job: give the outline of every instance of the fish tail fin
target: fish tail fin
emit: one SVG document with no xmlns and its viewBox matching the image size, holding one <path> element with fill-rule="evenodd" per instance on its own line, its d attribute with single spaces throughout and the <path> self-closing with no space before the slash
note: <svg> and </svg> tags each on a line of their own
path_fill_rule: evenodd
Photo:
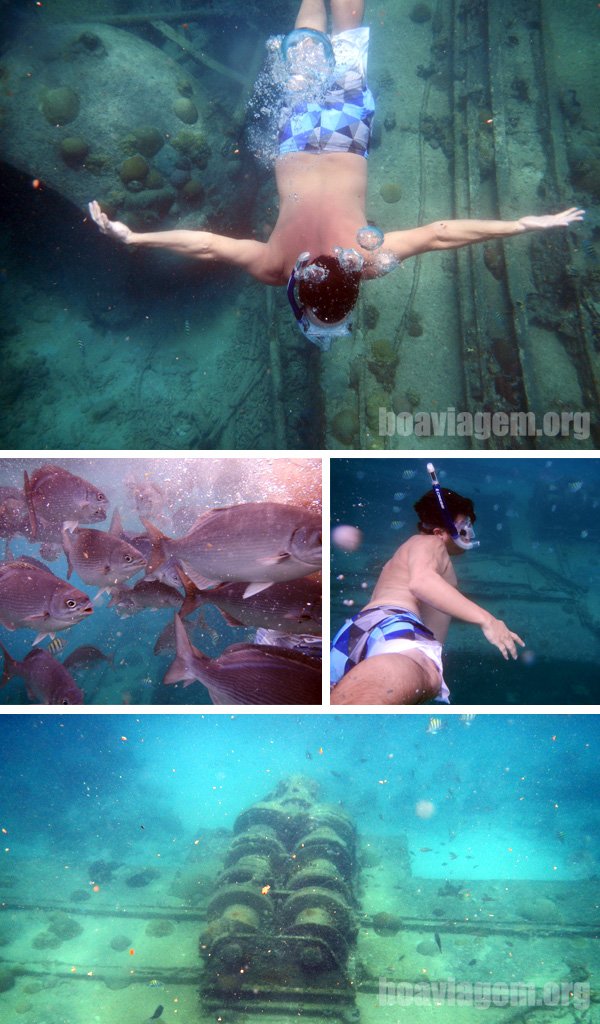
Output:
<svg viewBox="0 0 600 1024">
<path fill-rule="evenodd" d="M 38 536 L 38 527 L 37 520 L 33 504 L 33 500 L 30 481 L 27 471 L 24 471 L 24 490 L 29 516 L 29 520 L 32 540 L 37 540 Z"/>
<path fill-rule="evenodd" d="M 4 656 L 4 665 L 2 677 L 0 679 L 0 687 L 4 687 L 14 675 L 18 674 L 18 662 L 11 656 L 1 642 L 0 645 L 0 649 Z"/>
<path fill-rule="evenodd" d="M 176 570 L 179 576 L 185 591 L 185 597 L 179 612 L 180 619 L 184 619 L 195 610 L 202 601 L 197 599 L 201 592 L 179 565 L 176 565 Z"/>
<path fill-rule="evenodd" d="M 163 680 L 164 683 L 172 683 L 178 681 L 183 681 L 187 684 L 198 679 L 198 675 L 194 663 L 195 662 L 208 660 L 206 656 L 191 644 L 180 616 L 176 614 L 175 619 L 176 646 L 177 656 L 167 671 Z"/>
<path fill-rule="evenodd" d="M 152 543 L 152 547 L 146 568 L 146 575 L 153 573 L 165 560 L 165 554 L 163 542 L 167 538 L 159 529 L 147 520 L 140 517 L 143 526 L 149 536 Z"/>
</svg>

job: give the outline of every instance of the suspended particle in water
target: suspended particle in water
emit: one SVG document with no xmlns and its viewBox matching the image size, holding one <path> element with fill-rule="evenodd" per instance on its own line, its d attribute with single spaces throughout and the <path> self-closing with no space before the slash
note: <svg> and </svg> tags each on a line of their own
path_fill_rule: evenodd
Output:
<svg viewBox="0 0 600 1024">
<path fill-rule="evenodd" d="M 374 251 L 382 246 L 384 239 L 384 232 L 379 228 L 373 225 L 366 225 L 358 230 L 356 237 L 358 244 L 363 248 L 369 251 Z"/>
<path fill-rule="evenodd" d="M 331 538 L 334 545 L 342 550 L 349 552 L 356 551 L 362 543 L 363 537 L 362 532 L 356 527 L 348 525 L 339 525 L 334 528 L 332 532 Z"/>
<path fill-rule="evenodd" d="M 432 801 L 421 799 L 415 805 L 415 814 L 422 819 L 427 819 L 432 817 L 435 813 L 435 805 Z"/>
</svg>

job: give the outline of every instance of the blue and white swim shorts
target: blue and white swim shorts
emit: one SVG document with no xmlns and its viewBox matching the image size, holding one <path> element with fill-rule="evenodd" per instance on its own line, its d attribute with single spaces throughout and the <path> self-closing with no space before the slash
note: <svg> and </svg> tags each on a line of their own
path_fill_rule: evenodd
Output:
<svg viewBox="0 0 600 1024">
<path fill-rule="evenodd" d="M 449 692 L 443 678 L 442 647 L 433 634 L 415 614 L 405 609 L 381 606 L 364 609 L 345 623 L 333 638 L 331 649 L 330 670 L 332 688 L 340 681 L 345 674 L 366 658 L 385 653 L 402 653 L 408 651 L 420 651 L 433 662 L 438 670 L 440 679 L 440 690 L 435 702 L 449 703 Z"/>
<path fill-rule="evenodd" d="M 367 84 L 367 66 L 369 27 L 363 26 L 330 36 L 336 62 L 321 102 L 299 100 L 283 108 L 279 125 L 278 143 L 280 156 L 301 151 L 314 153 L 347 152 L 367 157 L 375 108 L 374 98 Z"/>
</svg>

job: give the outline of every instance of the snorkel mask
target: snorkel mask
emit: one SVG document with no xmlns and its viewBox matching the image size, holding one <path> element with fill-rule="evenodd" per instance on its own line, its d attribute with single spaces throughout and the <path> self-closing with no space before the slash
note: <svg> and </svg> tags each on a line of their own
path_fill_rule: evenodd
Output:
<svg viewBox="0 0 600 1024">
<path fill-rule="evenodd" d="M 318 346 L 323 351 L 329 351 L 334 337 L 350 337 L 352 328 L 352 310 L 343 318 L 330 324 L 321 321 L 316 315 L 300 302 L 296 295 L 296 284 L 302 280 L 310 280 L 317 283 L 326 279 L 329 272 L 326 267 L 310 264 L 311 256 L 310 252 L 302 252 L 298 258 L 288 281 L 287 296 L 299 328 L 307 339 Z M 334 253 L 343 269 L 350 271 L 361 271 L 364 262 L 363 257 L 353 249 L 343 249 L 336 247 Z"/>
<path fill-rule="evenodd" d="M 447 530 L 456 546 L 465 551 L 471 550 L 479 546 L 480 542 L 475 539 L 475 534 L 471 520 L 467 516 L 462 526 L 458 529 L 450 513 L 446 506 L 440 485 L 436 475 L 435 469 L 432 463 L 427 463 L 427 470 L 430 476 L 433 490 L 438 502 Z"/>
</svg>

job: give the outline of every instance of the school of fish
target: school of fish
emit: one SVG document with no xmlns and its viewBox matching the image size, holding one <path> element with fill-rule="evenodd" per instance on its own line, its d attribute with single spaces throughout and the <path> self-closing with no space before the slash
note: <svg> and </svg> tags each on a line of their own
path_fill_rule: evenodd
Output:
<svg viewBox="0 0 600 1024">
<path fill-rule="evenodd" d="M 269 501 L 243 503 L 202 511 L 182 536 L 170 537 L 149 518 L 159 518 L 160 488 L 147 484 L 135 498 L 144 532 L 127 534 L 115 509 L 108 529 L 99 527 L 108 518 L 110 500 L 101 488 L 57 465 L 46 465 L 24 474 L 23 489 L 0 486 L 0 536 L 6 540 L 6 557 L 0 564 L 0 628 L 33 631 L 32 650 L 20 661 L 10 653 L 5 635 L 0 647 L 4 660 L 0 689 L 16 677 L 24 680 L 28 701 L 46 704 L 83 704 L 86 698 L 76 673 L 107 656 L 91 645 L 80 646 L 61 661 L 64 643 L 56 634 L 78 626 L 106 592 L 115 617 L 127 618 L 146 609 L 171 608 L 176 615 L 156 641 L 154 653 L 174 646 L 177 653 L 163 680 L 164 684 L 203 684 L 215 704 L 321 704 L 321 660 L 294 649 L 295 642 L 321 635 L 321 516 L 301 507 Z M 267 643 L 239 643 L 228 646 L 216 659 L 207 656 L 189 640 L 189 616 L 208 603 L 218 607 L 227 625 L 276 631 Z M 19 536 L 40 547 L 35 556 L 10 554 L 10 540 Z M 66 580 L 52 571 L 47 564 L 64 554 L 67 563 Z M 73 572 L 84 585 L 86 593 L 70 583 Z M 47 648 L 36 647 L 46 638 L 51 638 Z M 149 666 L 154 654 L 146 652 Z"/>
</svg>

